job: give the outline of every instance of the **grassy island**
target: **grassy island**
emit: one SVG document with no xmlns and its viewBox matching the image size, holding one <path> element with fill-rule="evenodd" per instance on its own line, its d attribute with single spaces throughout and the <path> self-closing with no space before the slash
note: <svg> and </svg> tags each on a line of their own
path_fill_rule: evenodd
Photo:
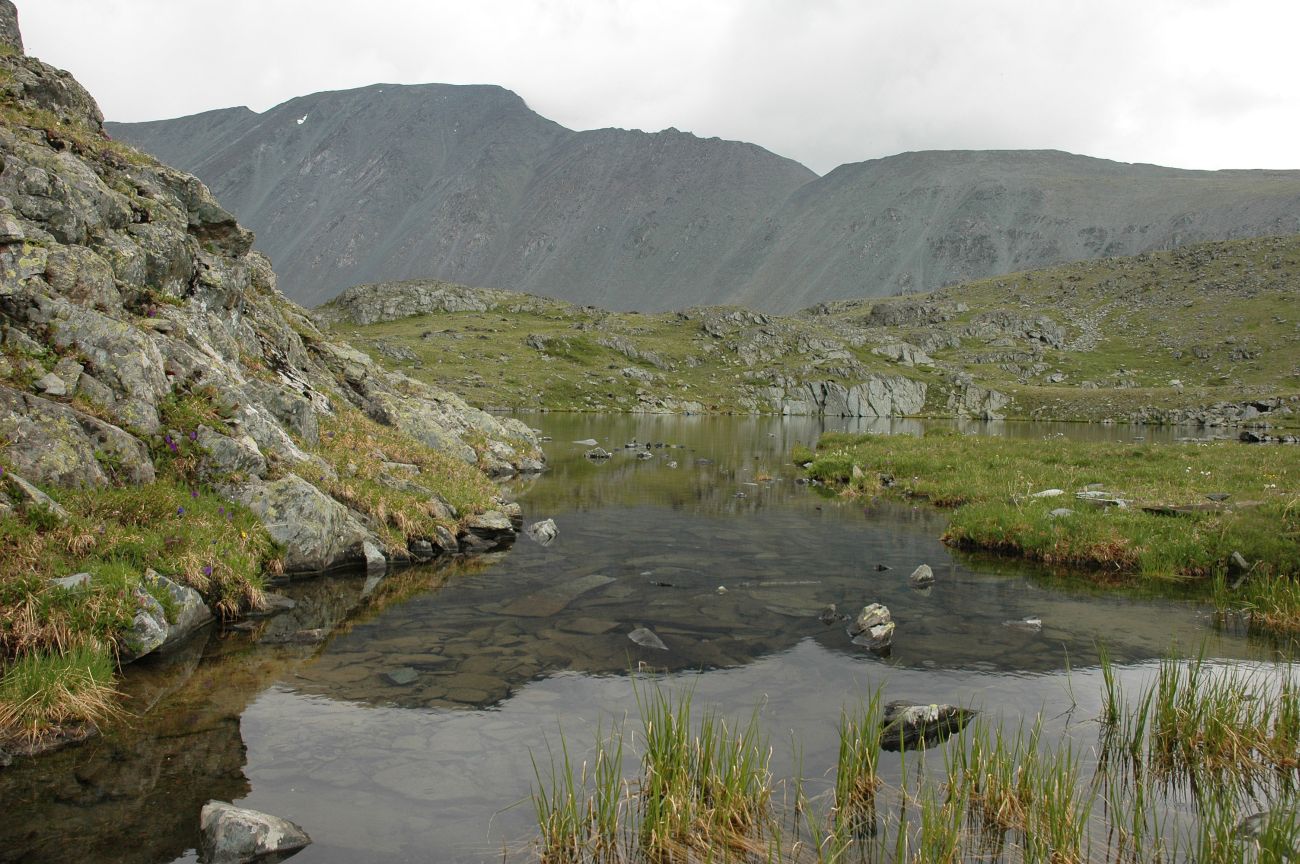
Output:
<svg viewBox="0 0 1300 864">
<path fill-rule="evenodd" d="M 932 432 L 923 437 L 825 435 L 814 451 L 795 452 L 795 461 L 806 465 L 809 476 L 855 495 L 888 495 L 918 499 L 953 510 L 944 541 L 958 547 L 1019 556 L 1059 568 L 1082 569 L 1103 582 L 1140 579 L 1190 582 L 1213 590 L 1222 609 L 1244 612 L 1253 627 L 1277 634 L 1300 635 L 1300 447 L 1254 446 L 1225 441 L 1172 445 L 1078 443 L 1060 439 L 1022 440 Z"/>
</svg>

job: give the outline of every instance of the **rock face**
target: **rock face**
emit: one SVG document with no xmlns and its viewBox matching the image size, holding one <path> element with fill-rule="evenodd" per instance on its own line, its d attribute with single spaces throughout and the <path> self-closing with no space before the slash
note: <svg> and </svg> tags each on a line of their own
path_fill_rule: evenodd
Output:
<svg viewBox="0 0 1300 864">
<path fill-rule="evenodd" d="M 17 11 L 11 0 L 0 0 L 0 45 L 10 49 L 19 54 L 25 53 L 17 18 Z"/>
<path fill-rule="evenodd" d="M 163 452 L 179 433 L 198 443 L 201 474 L 213 487 L 253 508 L 284 548 L 291 570 L 318 571 L 362 561 L 364 543 L 381 546 L 363 519 L 311 481 L 333 470 L 306 450 L 319 444 L 319 419 L 355 408 L 377 423 L 397 427 L 425 444 L 497 476 L 543 468 L 537 438 L 525 425 L 474 410 L 452 393 L 386 372 L 362 353 L 323 335 L 303 310 L 282 296 L 267 258 L 251 250 L 253 238 L 198 180 L 108 139 L 95 100 L 69 75 L 22 54 L 13 5 L 0 1 L 0 79 L 0 344 L 0 433 L 8 463 L 28 483 L 74 487 L 148 483 L 156 479 L 152 453 Z M 223 421 L 180 431 L 164 427 L 169 403 L 201 396 Z M 16 506 L 7 493 L 0 506 Z"/>
<path fill-rule="evenodd" d="M 296 824 L 280 818 L 220 801 L 211 801 L 202 808 L 200 823 L 203 836 L 203 860 L 208 864 L 244 864 L 272 854 L 293 852 L 310 844 L 310 837 Z"/>
<path fill-rule="evenodd" d="M 927 387 L 925 383 L 898 376 L 871 376 L 861 383 L 845 385 L 834 381 L 813 381 L 796 388 L 793 393 L 777 397 L 781 413 L 789 415 L 821 415 L 849 417 L 880 417 L 916 415 L 924 407 Z"/>
<path fill-rule="evenodd" d="M 573 132 L 531 112 L 518 96 L 498 87 L 383 85 L 296 98 L 260 114 L 239 107 L 161 122 L 110 125 L 110 132 L 200 176 L 257 232 L 293 299 L 313 306 L 358 283 L 424 278 L 526 291 L 609 308 L 659 311 L 703 303 L 731 303 L 784 313 L 828 300 L 931 289 L 955 282 L 1077 260 L 1132 254 L 1202 241 L 1300 231 L 1300 171 L 1187 171 L 1112 162 L 1054 151 L 930 151 L 843 165 L 821 178 L 802 166 L 749 144 L 696 137 L 671 129 L 652 134 L 614 129 Z"/>
</svg>

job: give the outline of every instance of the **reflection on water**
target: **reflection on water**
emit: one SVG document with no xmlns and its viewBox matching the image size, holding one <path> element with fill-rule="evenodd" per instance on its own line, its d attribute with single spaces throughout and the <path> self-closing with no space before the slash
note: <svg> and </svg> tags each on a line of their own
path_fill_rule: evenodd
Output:
<svg viewBox="0 0 1300 864">
<path fill-rule="evenodd" d="M 734 713 L 761 707 L 763 724 L 776 740 L 797 733 L 809 774 L 833 765 L 838 710 L 882 686 L 887 697 L 967 704 L 1014 718 L 1047 708 L 1049 734 L 1081 734 L 1072 722 L 1096 714 L 1098 641 L 1135 677 L 1176 644 L 1221 658 L 1262 659 L 1267 650 L 1213 628 L 1207 610 L 1188 603 L 1083 591 L 956 556 L 939 543 L 943 514 L 894 502 L 854 502 L 800 484 L 788 455 L 795 442 L 811 444 L 829 422 L 812 419 L 536 415 L 525 419 L 551 437 L 549 473 L 516 488 L 529 521 L 553 517 L 560 536 L 545 548 L 522 537 L 510 551 L 465 565 L 397 574 L 369 594 L 361 577 L 320 579 L 289 586 L 299 606 L 252 633 L 223 633 L 177 657 L 131 670 L 126 683 L 141 719 L 86 746 L 0 772 L 0 861 L 112 860 L 169 861 L 193 856 L 199 807 L 210 798 L 230 799 L 298 821 L 317 841 L 294 860 L 304 862 L 489 860 L 525 843 L 532 829 L 530 805 L 531 762 L 561 731 L 579 749 L 594 741 L 594 726 L 634 711 L 632 669 L 651 670 Z M 829 603 L 849 614 L 870 601 L 888 604 L 898 625 L 892 654 L 883 660 L 851 644 L 841 622 L 823 624 L 818 615 Z M 932 565 L 937 584 L 923 592 L 908 587 L 907 576 L 920 562 Z M 627 634 L 648 627 L 668 649 L 639 646 Z M 584 459 L 588 437 L 614 454 L 607 462 Z M 295 644 L 295 635 L 319 628 L 331 634 L 320 644 Z M 1041 630 L 1006 625 L 1029 616 L 1042 618 Z M 1022 424 L 1007 434 L 1056 432 Z M 794 770 L 778 747 L 777 772 Z M 917 432 L 906 421 L 882 431 Z"/>
</svg>

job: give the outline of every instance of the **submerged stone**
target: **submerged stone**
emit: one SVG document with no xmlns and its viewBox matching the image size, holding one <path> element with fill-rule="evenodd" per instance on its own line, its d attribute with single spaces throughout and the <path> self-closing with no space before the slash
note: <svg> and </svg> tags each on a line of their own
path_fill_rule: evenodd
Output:
<svg viewBox="0 0 1300 864">
<path fill-rule="evenodd" d="M 643 647 L 659 650 L 667 651 L 668 647 L 653 631 L 645 627 L 639 627 L 628 633 L 628 638 L 635 643 Z"/>
<path fill-rule="evenodd" d="M 893 752 L 904 750 L 927 749 L 934 746 L 960 730 L 976 715 L 976 711 L 946 704 L 919 704 L 900 699 L 886 704 L 881 721 L 882 732 L 881 743 L 882 749 Z"/>
</svg>

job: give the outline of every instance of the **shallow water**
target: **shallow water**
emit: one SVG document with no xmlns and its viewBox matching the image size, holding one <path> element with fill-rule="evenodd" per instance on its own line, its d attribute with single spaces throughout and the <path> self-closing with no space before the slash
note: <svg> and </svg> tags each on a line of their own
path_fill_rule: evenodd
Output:
<svg viewBox="0 0 1300 864">
<path fill-rule="evenodd" d="M 534 756 L 542 763 L 561 735 L 579 754 L 625 715 L 636 728 L 635 685 L 653 679 L 736 716 L 759 710 L 779 778 L 794 775 L 790 738 L 799 741 L 809 792 L 824 791 L 834 762 L 838 713 L 880 688 L 885 697 L 966 704 L 1013 723 L 1042 712 L 1047 735 L 1094 743 L 1100 686 L 1096 645 L 1105 643 L 1126 681 L 1142 680 L 1170 649 L 1233 661 L 1268 661 L 1275 649 L 1216 627 L 1209 609 L 1190 602 L 1096 591 L 1016 566 L 958 556 L 939 543 L 943 514 L 890 501 L 849 501 L 801 484 L 788 456 L 794 442 L 813 443 L 822 429 L 864 424 L 806 419 L 536 415 L 525 420 L 552 437 L 547 474 L 512 486 L 530 521 L 554 517 L 560 536 L 546 548 L 522 536 L 512 549 L 465 565 L 403 572 L 368 590 L 361 576 L 310 580 L 288 587 L 300 605 L 255 633 L 219 632 L 170 658 L 131 669 L 125 685 L 138 719 L 88 745 L 0 771 L 0 861 L 193 861 L 199 808 L 209 799 L 231 800 L 299 822 L 315 840 L 296 862 L 486 861 L 525 851 L 535 825 L 530 802 Z M 871 601 L 889 605 L 898 627 L 892 654 L 883 659 L 851 644 L 842 623 L 822 624 L 818 614 L 830 603 L 850 614 Z M 1153 430 L 1002 423 L 1000 434 L 1056 434 L 1124 441 Z M 332 632 L 322 644 L 271 644 L 277 637 L 320 626 Z M 909 588 L 906 575 L 921 562 L 933 566 L 937 583 L 925 592 Z M 643 647 L 627 637 L 639 626 L 653 630 L 667 650 Z M 604 463 L 583 459 L 587 437 L 614 454 Z M 870 431 L 920 432 L 915 423 L 883 421 Z M 1042 618 L 1041 631 L 1007 625 L 1030 616 Z M 644 461 L 624 443 L 652 444 Z M 885 761 L 885 774 L 899 770 L 896 754 Z"/>
</svg>

